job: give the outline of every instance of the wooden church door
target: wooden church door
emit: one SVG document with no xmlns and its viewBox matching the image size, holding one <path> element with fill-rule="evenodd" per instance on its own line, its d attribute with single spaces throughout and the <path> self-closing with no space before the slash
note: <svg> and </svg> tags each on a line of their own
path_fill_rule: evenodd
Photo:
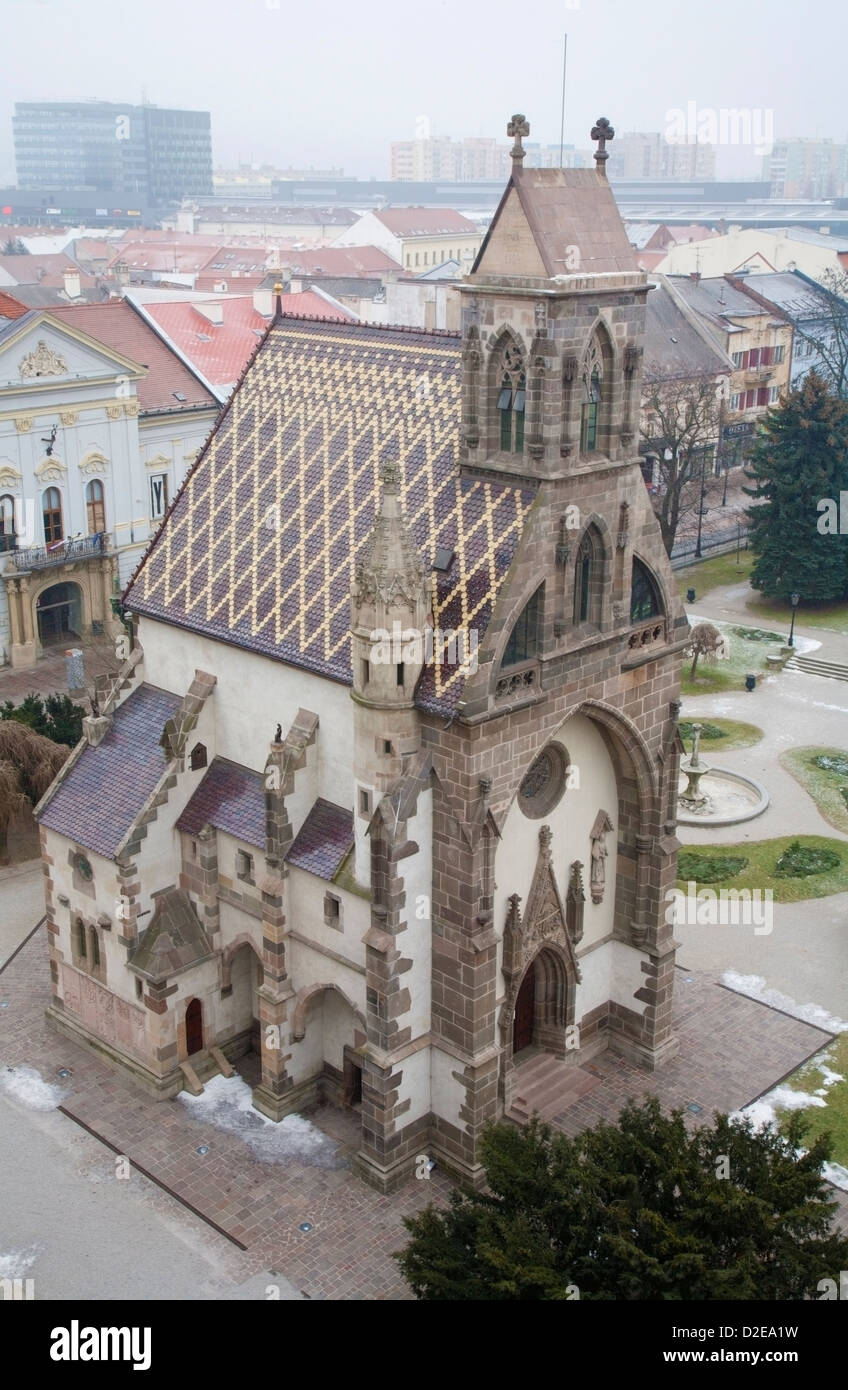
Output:
<svg viewBox="0 0 848 1390">
<path fill-rule="evenodd" d="M 531 965 L 527 971 L 521 984 L 516 1002 L 514 1018 L 513 1056 L 532 1044 L 533 1039 L 535 1008 L 535 966 Z"/>
<path fill-rule="evenodd" d="M 194 998 L 189 1004 L 186 1011 L 186 1049 L 188 1057 L 203 1050 L 203 1037 L 202 1006 L 200 1000 Z"/>
</svg>

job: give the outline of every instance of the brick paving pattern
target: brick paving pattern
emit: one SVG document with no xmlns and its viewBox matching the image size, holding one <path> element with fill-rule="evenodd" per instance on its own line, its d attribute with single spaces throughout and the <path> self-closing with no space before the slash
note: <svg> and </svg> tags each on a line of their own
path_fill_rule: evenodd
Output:
<svg viewBox="0 0 848 1390">
<path fill-rule="evenodd" d="M 238 1136 L 193 1118 L 179 1101 L 155 1102 L 120 1073 L 50 1029 L 42 1015 L 50 993 L 43 929 L 37 931 L 0 976 L 0 1000 L 8 1003 L 0 1014 L 0 1066 L 29 1065 L 47 1081 L 64 1086 L 63 1107 L 245 1247 L 242 1252 L 222 1236 L 209 1236 L 225 1255 L 232 1276 L 240 1281 L 266 1270 L 281 1272 L 311 1299 L 396 1300 L 410 1297 L 390 1255 L 405 1243 L 401 1219 L 431 1200 L 444 1205 L 451 1183 L 437 1168 L 427 1182 L 411 1180 L 393 1195 L 382 1196 L 362 1183 L 347 1167 L 320 1168 L 299 1160 L 283 1165 L 258 1162 Z M 707 1118 L 713 1109 L 733 1110 L 755 1098 L 830 1040 L 828 1034 L 721 988 L 709 976 L 677 971 L 676 1003 L 681 1055 L 651 1075 L 606 1052 L 584 1068 L 604 1084 L 574 1088 L 575 1100 L 556 1121 L 570 1134 L 601 1119 L 613 1119 L 626 1099 L 654 1092 L 667 1105 L 699 1104 Z M 358 1117 L 325 1107 L 311 1116 L 350 1156 L 358 1141 Z M 60 1066 L 72 1070 L 66 1081 L 57 1077 Z M 206 1157 L 195 1153 L 200 1144 L 210 1145 Z M 313 1224 L 308 1234 L 298 1230 L 303 1221 Z M 848 1205 L 840 1193 L 844 1220 Z"/>
<path fill-rule="evenodd" d="M 65 652 L 72 649 L 82 649 L 86 686 L 93 689 L 96 675 L 116 673 L 120 663 L 116 660 L 114 644 L 103 639 L 78 638 L 70 633 L 62 644 L 52 648 L 31 667 L 17 670 L 10 666 L 0 667 L 0 703 L 10 699 L 16 705 L 31 691 L 44 695 L 52 693 L 68 694 L 68 688 Z"/>
</svg>

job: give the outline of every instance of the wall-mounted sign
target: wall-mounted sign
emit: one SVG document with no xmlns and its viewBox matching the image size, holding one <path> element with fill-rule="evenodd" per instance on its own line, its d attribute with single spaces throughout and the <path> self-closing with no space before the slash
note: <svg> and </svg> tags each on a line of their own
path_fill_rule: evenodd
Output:
<svg viewBox="0 0 848 1390">
<path fill-rule="evenodd" d="M 164 473 L 150 475 L 150 484 L 151 507 L 150 514 L 152 520 L 161 519 L 165 515 L 168 505 L 168 475 Z"/>
</svg>

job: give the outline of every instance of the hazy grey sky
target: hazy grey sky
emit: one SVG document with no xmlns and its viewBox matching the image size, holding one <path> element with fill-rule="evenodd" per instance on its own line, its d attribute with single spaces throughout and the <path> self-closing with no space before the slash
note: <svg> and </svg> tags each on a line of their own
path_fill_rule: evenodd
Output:
<svg viewBox="0 0 848 1390">
<path fill-rule="evenodd" d="M 173 105 L 211 110 L 215 163 L 245 161 L 343 166 L 348 174 L 388 177 L 390 140 L 412 137 L 417 116 L 428 115 L 435 134 L 504 136 L 510 113 L 523 110 L 531 121 L 531 139 L 559 141 L 562 33 L 569 32 L 566 141 L 586 147 L 592 121 L 604 113 L 618 130 L 663 130 L 671 107 L 773 109 L 775 133 L 848 138 L 848 108 L 845 101 L 848 10 L 845 0 L 800 4 L 785 0 L 707 0 L 695 5 L 666 0 L 434 0 L 313 0 L 295 5 L 286 0 L 0 0 L 3 48 L 7 57 L 0 99 L 0 182 L 14 178 L 11 118 L 15 100 L 92 98 Z M 719 174 L 744 176 L 760 169 L 751 151 L 719 150 Z"/>
</svg>

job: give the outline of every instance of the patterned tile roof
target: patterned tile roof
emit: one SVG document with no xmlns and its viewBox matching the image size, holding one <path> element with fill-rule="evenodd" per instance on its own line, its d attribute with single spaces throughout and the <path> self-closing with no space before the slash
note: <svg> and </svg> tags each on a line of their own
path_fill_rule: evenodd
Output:
<svg viewBox="0 0 848 1390">
<path fill-rule="evenodd" d="M 431 565 L 438 546 L 455 553 L 450 570 L 429 576 L 437 632 L 475 629 L 481 641 L 535 494 L 504 482 L 460 478 L 455 458 L 460 414 L 459 335 L 282 317 L 273 324 L 174 502 L 169 515 L 126 590 L 126 602 L 134 612 L 163 620 L 344 682 L 350 682 L 349 601 L 356 563 L 375 520 L 381 467 L 388 459 L 398 462 L 404 511 L 425 562 Z M 461 665 L 432 663 L 422 673 L 416 696 L 419 706 L 444 714 L 456 710 L 466 675 Z M 445 652 L 446 662 L 457 662 L 456 648 Z"/>
<path fill-rule="evenodd" d="M 41 824 L 108 858 L 112 858 L 164 770 L 165 764 L 159 741 L 166 720 L 174 717 L 182 702 L 180 696 L 143 683 L 116 711 L 109 731 L 97 747 L 86 747 L 64 781 L 60 783 L 38 817 Z"/>
<path fill-rule="evenodd" d="M 176 823 L 176 828 L 189 834 L 197 835 L 205 823 L 244 842 L 265 849 L 265 819 L 264 798 L 261 774 L 225 759 L 215 758 L 203 777 Z"/>
<path fill-rule="evenodd" d="M 307 870 L 321 878 L 331 882 L 354 843 L 353 815 L 351 811 L 319 798 L 312 807 L 285 858 L 289 864 Z"/>
</svg>

